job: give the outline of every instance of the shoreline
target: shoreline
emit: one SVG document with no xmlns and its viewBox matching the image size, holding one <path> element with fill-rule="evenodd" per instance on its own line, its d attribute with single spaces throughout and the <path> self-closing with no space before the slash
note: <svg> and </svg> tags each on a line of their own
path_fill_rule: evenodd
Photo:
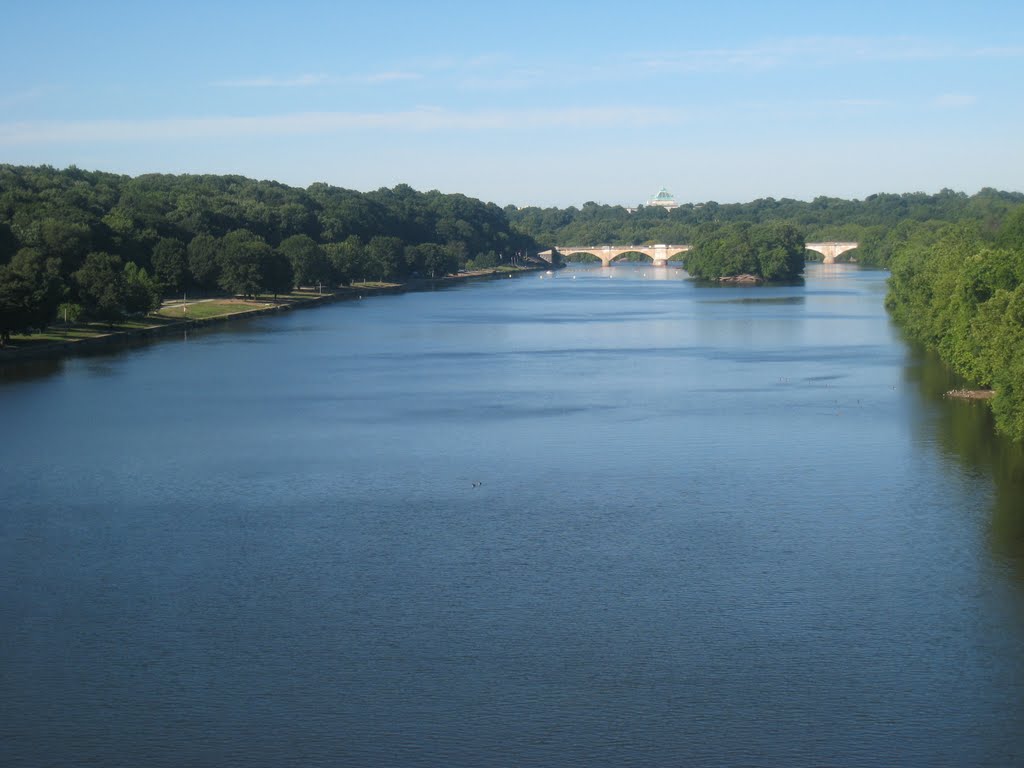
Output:
<svg viewBox="0 0 1024 768">
<path fill-rule="evenodd" d="M 238 311 L 206 318 L 192 319 L 161 318 L 159 323 L 138 328 L 119 330 L 83 339 L 59 341 L 23 348 L 0 348 L 0 368 L 21 363 L 69 357 L 109 350 L 139 342 L 240 319 L 320 306 L 342 301 L 351 301 L 379 295 L 391 295 L 432 290 L 475 280 L 483 280 L 547 270 L 545 265 L 513 269 L 487 269 L 436 278 L 420 278 L 403 283 L 358 287 L 342 287 L 325 294 L 312 294 L 308 297 L 285 299 L 265 306 L 251 307 Z"/>
<path fill-rule="evenodd" d="M 966 400 L 988 400 L 993 398 L 996 394 L 994 390 L 986 389 L 978 389 L 974 390 L 964 389 L 954 389 L 944 393 L 944 398 L 952 398 Z"/>
</svg>

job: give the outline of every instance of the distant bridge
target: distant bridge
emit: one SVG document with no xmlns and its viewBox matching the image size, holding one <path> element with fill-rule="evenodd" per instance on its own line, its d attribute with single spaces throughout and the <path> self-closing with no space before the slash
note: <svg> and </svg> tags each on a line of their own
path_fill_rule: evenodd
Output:
<svg viewBox="0 0 1024 768">
<path fill-rule="evenodd" d="M 670 258 L 691 249 L 690 245 L 661 245 L 648 246 L 588 246 L 558 247 L 553 250 L 567 257 L 577 254 L 590 254 L 600 259 L 603 267 L 608 267 L 616 258 L 629 253 L 638 253 L 646 256 L 652 260 L 654 266 L 665 266 Z M 838 256 L 859 246 L 857 242 L 817 242 L 815 243 L 805 243 L 805 249 L 822 254 L 824 264 L 834 263 Z M 540 252 L 539 256 L 550 263 L 553 257 L 553 251 Z"/>
<path fill-rule="evenodd" d="M 585 253 L 598 257 L 604 267 L 610 266 L 613 260 L 626 253 L 640 253 L 650 258 L 655 266 L 664 266 L 671 257 L 690 250 L 692 246 L 688 245 L 656 245 L 652 246 L 594 246 L 572 247 L 556 247 L 556 251 L 564 256 Z M 544 251 L 539 256 L 550 261 L 552 255 L 552 251 Z"/>
</svg>

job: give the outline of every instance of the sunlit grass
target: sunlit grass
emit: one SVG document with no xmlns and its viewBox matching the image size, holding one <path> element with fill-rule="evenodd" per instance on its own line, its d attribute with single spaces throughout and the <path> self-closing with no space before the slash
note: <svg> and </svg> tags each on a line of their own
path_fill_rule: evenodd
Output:
<svg viewBox="0 0 1024 768">
<path fill-rule="evenodd" d="M 266 307 L 266 302 L 246 302 L 235 300 L 227 301 L 206 301 L 189 304 L 184 307 L 179 304 L 164 307 L 156 314 L 160 317 L 179 319 L 188 319 L 199 320 L 251 311 Z"/>
</svg>

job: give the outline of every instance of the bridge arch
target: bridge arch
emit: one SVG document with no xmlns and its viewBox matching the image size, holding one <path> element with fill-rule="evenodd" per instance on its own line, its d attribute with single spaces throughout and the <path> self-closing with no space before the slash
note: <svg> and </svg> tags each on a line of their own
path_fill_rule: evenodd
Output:
<svg viewBox="0 0 1024 768">
<path fill-rule="evenodd" d="M 602 262 L 599 248 L 592 249 L 571 249 L 568 254 L 560 249 L 554 249 L 565 258 L 570 261 L 595 262 Z M 569 257 L 585 257 L 581 259 Z"/>
<path fill-rule="evenodd" d="M 613 257 L 612 257 L 609 263 L 632 261 L 632 260 L 628 258 L 631 254 L 636 254 L 643 257 L 647 263 L 654 263 L 654 257 L 650 254 L 645 252 L 639 248 L 623 248 Z"/>
<path fill-rule="evenodd" d="M 824 242 L 804 243 L 807 250 L 813 251 L 822 255 L 824 264 L 828 264 L 835 263 L 836 258 L 842 254 L 855 249 L 859 246 L 859 242 L 844 242 L 835 241 L 831 242 Z"/>
</svg>

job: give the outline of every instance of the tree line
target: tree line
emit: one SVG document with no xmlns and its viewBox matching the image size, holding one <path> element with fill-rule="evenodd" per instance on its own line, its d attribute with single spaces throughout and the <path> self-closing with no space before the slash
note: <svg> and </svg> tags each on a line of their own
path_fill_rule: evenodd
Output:
<svg viewBox="0 0 1024 768">
<path fill-rule="evenodd" d="M 994 233 L 974 224 L 951 224 L 936 230 L 922 230 L 911 235 L 894 251 L 886 306 L 908 336 L 937 351 L 944 361 L 963 377 L 995 391 L 991 404 L 998 430 L 1016 440 L 1024 440 L 1024 206 L 1017 207 Z"/>
<path fill-rule="evenodd" d="M 797 228 L 808 241 L 857 241 L 861 246 L 849 255 L 868 266 L 887 267 L 897 249 L 920 232 L 933 233 L 950 223 L 970 223 L 988 236 L 993 236 L 1008 213 L 1024 201 L 1024 194 L 986 188 L 973 195 L 946 189 L 936 193 L 875 194 L 858 201 L 820 196 L 811 201 L 766 198 L 738 204 L 688 203 L 669 211 L 657 206 L 643 206 L 631 214 L 627 208 L 587 202 L 580 208 L 505 207 L 507 217 L 516 230 L 535 239 L 545 248 L 556 246 L 672 244 L 691 244 L 716 229 L 731 224 L 762 225 L 781 221 Z M 810 253 L 807 258 L 821 258 Z"/>
<path fill-rule="evenodd" d="M 81 169 L 0 165 L 0 340 L 7 340 L 11 333 L 39 329 L 66 313 L 110 321 L 157 307 L 162 297 L 189 291 L 222 291 L 237 295 L 284 293 L 296 286 L 332 286 L 360 280 L 403 280 L 412 277 L 439 277 L 462 269 L 511 263 L 540 249 L 530 236 L 514 230 L 501 207 L 462 195 L 417 191 L 406 185 L 364 193 L 319 183 L 304 189 L 239 176 L 154 174 L 134 177 Z"/>
</svg>

